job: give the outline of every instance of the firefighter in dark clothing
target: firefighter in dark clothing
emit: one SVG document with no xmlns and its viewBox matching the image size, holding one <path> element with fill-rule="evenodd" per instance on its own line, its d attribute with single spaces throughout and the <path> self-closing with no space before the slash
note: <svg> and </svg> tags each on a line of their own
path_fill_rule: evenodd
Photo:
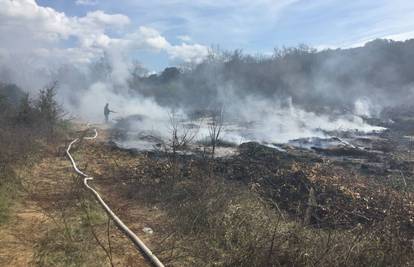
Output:
<svg viewBox="0 0 414 267">
<path fill-rule="evenodd" d="M 104 108 L 105 122 L 108 123 L 109 118 L 109 114 L 112 112 L 113 113 L 115 112 L 109 109 L 109 105 L 107 102 Z"/>
</svg>

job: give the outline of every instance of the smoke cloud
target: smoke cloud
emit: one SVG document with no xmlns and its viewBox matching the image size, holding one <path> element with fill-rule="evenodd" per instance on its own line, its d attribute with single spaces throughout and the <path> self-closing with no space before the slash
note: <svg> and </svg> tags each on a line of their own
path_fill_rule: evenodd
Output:
<svg viewBox="0 0 414 267">
<path fill-rule="evenodd" d="M 83 17 L 69 16 L 53 9 L 40 6 L 33 0 L 20 0 L 14 1 L 0 0 L 0 36 L 10 36 L 0 43 L 0 81 L 14 83 L 32 93 L 54 80 L 59 82 L 58 97 L 66 110 L 83 120 L 99 123 L 103 121 L 103 107 L 107 102 L 114 111 L 113 119 L 139 114 L 144 118 L 134 128 L 135 132 L 157 130 L 166 138 L 168 134 L 168 117 L 172 109 L 179 110 L 187 120 L 200 110 L 214 110 L 218 107 L 223 108 L 226 122 L 223 138 L 234 143 L 252 140 L 271 143 L 284 143 L 290 140 L 305 137 L 326 137 L 331 131 L 344 130 L 374 131 L 382 129 L 367 123 L 362 117 L 380 117 L 382 109 L 406 104 L 413 100 L 414 60 L 412 52 L 414 41 L 400 42 L 381 40 L 371 42 L 360 48 L 317 51 L 305 46 L 294 48 L 276 49 L 272 56 L 248 56 L 238 50 L 231 52 L 211 50 L 200 44 L 190 43 L 190 36 L 181 36 L 182 44 L 172 44 L 157 30 L 147 26 L 132 28 L 130 18 L 121 14 L 108 14 L 99 10 L 88 13 Z M 166 53 L 173 62 L 186 63 L 185 67 L 180 69 L 173 67 L 153 75 L 130 56 L 137 51 L 151 51 L 155 53 Z M 197 138 L 201 139 L 208 135 L 208 125 L 203 121 Z M 77 1 L 81 4 L 88 4 L 94 1 Z"/>
</svg>

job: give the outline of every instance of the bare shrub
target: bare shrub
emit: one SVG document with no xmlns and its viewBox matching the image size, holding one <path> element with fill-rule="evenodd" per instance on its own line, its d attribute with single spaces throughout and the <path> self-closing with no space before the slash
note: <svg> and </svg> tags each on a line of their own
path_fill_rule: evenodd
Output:
<svg viewBox="0 0 414 267">
<path fill-rule="evenodd" d="M 171 150 L 174 157 L 175 157 L 178 150 L 186 148 L 194 139 L 197 134 L 199 127 L 188 127 L 180 117 L 176 111 L 172 111 L 169 115 L 170 131 L 170 139 L 168 145 Z"/>
<path fill-rule="evenodd" d="M 214 111 L 212 115 L 211 121 L 209 125 L 209 135 L 211 146 L 211 156 L 214 160 L 215 151 L 220 139 L 222 131 L 223 126 L 223 122 L 224 116 L 223 118 L 224 111 L 222 107 L 220 107 L 220 108 Z"/>
</svg>

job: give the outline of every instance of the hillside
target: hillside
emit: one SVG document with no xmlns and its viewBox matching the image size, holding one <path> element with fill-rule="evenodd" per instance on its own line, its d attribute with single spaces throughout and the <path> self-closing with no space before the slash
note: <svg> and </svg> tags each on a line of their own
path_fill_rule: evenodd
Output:
<svg viewBox="0 0 414 267">
<path fill-rule="evenodd" d="M 271 56 L 256 56 L 245 54 L 241 49 L 233 52 L 213 51 L 209 58 L 200 64 L 181 69 L 173 68 L 168 68 L 158 75 L 154 74 L 143 78 L 136 75 L 130 80 L 130 87 L 145 96 L 155 98 L 160 105 L 179 106 L 194 108 L 207 108 L 221 103 L 228 106 L 245 98 L 254 97 L 266 99 L 270 102 L 276 102 L 290 98 L 293 103 L 307 110 L 325 113 L 331 110 L 342 113 L 346 109 L 349 113 L 354 111 L 356 101 L 365 101 L 374 115 L 386 107 L 393 107 L 397 105 L 410 105 L 413 100 L 410 93 L 414 80 L 413 66 L 414 58 L 414 40 L 409 40 L 402 42 L 378 39 L 356 48 L 317 51 L 310 47 L 304 45 L 293 48 L 276 48 Z"/>
</svg>

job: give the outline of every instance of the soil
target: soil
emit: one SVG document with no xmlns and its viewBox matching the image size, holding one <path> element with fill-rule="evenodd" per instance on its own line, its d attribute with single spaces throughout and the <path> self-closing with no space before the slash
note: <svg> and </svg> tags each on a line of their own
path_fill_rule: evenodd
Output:
<svg viewBox="0 0 414 267">
<path fill-rule="evenodd" d="M 53 221 L 50 215 L 56 207 L 50 204 L 64 196 L 69 184 L 73 182 L 74 172 L 69 161 L 64 154 L 66 144 L 76 136 L 61 141 L 61 147 L 51 146 L 47 148 L 46 156 L 29 168 L 22 167 L 20 171 L 24 179 L 24 192 L 12 209 L 10 218 L 7 223 L 0 228 L 0 266 L 35 266 L 35 247 L 38 241 L 53 225 Z M 160 217 L 160 212 L 149 208 L 129 203 L 112 191 L 111 183 L 105 182 L 105 165 L 114 155 L 109 156 L 100 149 L 107 140 L 107 134 L 104 126 L 98 126 L 99 136 L 96 141 L 83 141 L 80 147 L 75 147 L 75 160 L 79 161 L 79 167 L 89 173 L 94 175 L 95 179 L 91 183 L 119 216 L 150 248 L 151 240 L 157 237 L 156 229 L 153 235 L 146 234 L 141 230 L 146 227 L 156 228 L 157 221 Z M 111 230 L 111 240 L 113 244 L 114 260 L 115 266 L 149 266 L 142 256 L 129 240 L 118 230 L 112 225 Z M 116 154 L 116 160 L 124 162 L 137 160 L 126 153 Z M 79 131 L 76 135 L 80 135 L 87 125 L 77 124 Z"/>
</svg>

